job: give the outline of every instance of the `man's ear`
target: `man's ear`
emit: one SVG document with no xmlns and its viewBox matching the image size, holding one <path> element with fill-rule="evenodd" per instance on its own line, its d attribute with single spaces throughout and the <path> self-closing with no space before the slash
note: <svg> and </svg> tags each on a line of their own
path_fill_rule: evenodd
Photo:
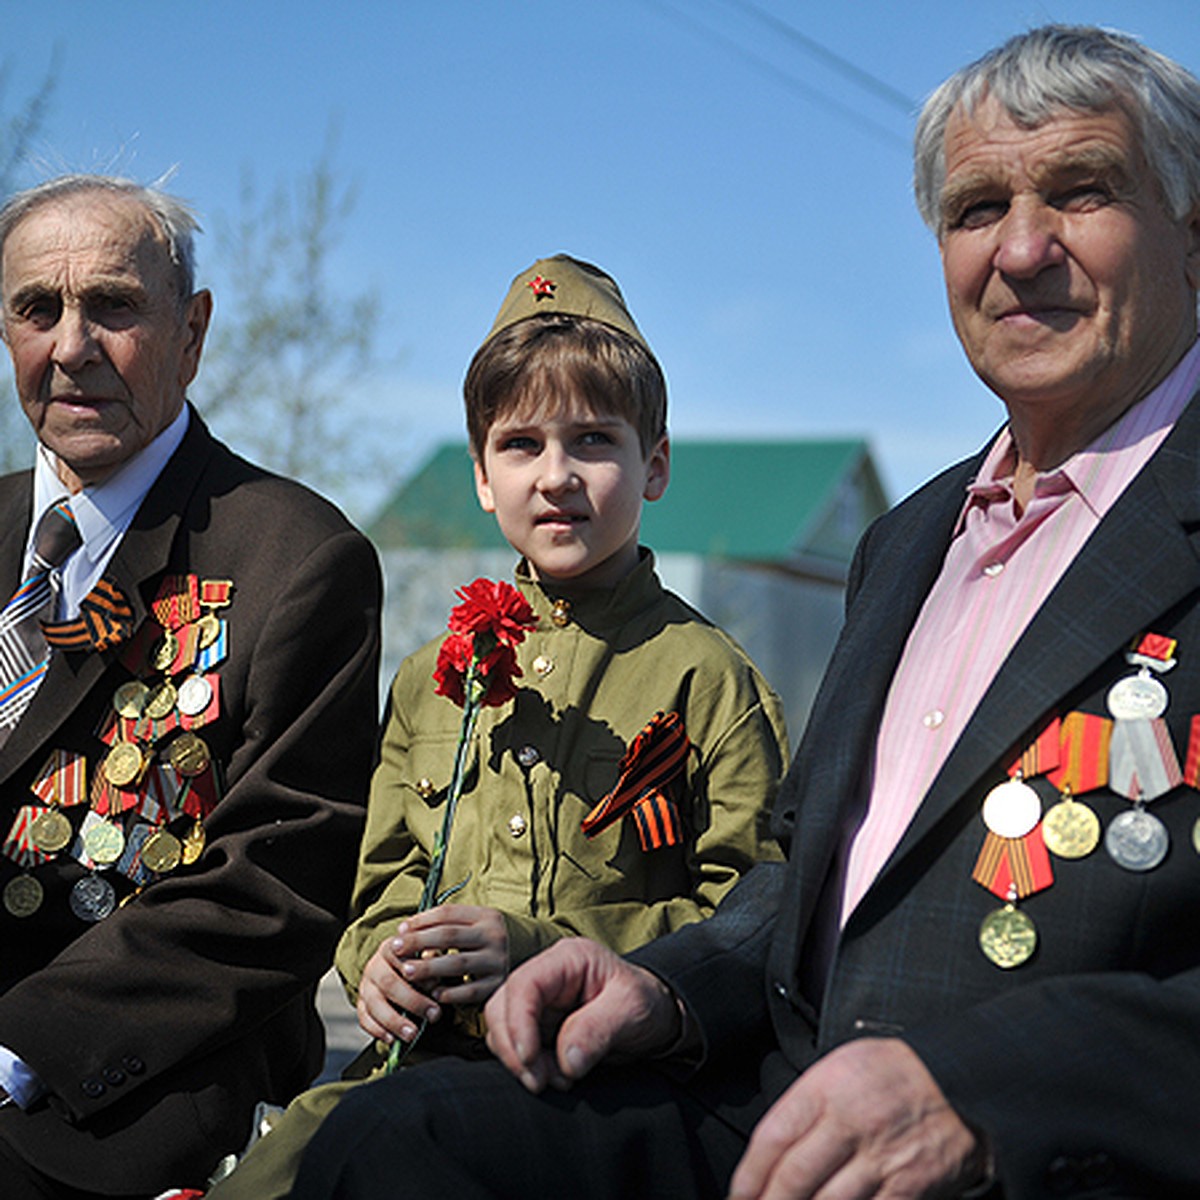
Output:
<svg viewBox="0 0 1200 1200">
<path fill-rule="evenodd" d="M 476 492 L 478 500 L 483 511 L 490 513 L 495 512 L 495 505 L 493 495 L 481 460 L 473 455 L 473 464 Z"/>
<path fill-rule="evenodd" d="M 206 289 L 200 289 L 187 301 L 183 316 L 183 324 L 186 332 L 180 358 L 180 373 L 179 382 L 181 390 L 186 389 L 194 379 L 198 369 L 213 306 L 212 294 Z"/>
<path fill-rule="evenodd" d="M 646 482 L 642 497 L 648 501 L 655 501 L 663 495 L 668 485 L 670 473 L 670 445 L 668 436 L 664 434 L 652 449 L 646 463 Z"/>
</svg>

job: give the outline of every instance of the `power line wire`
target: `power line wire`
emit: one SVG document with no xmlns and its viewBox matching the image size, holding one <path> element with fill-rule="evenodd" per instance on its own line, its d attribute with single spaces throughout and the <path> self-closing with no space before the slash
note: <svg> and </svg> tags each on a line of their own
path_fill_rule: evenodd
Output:
<svg viewBox="0 0 1200 1200">
<path fill-rule="evenodd" d="M 803 82 L 759 55 L 744 48 L 732 39 L 664 0 L 642 0 L 646 5 L 671 20 L 683 25 L 734 54 L 760 71 L 811 102 L 837 114 L 867 133 L 894 148 L 901 148 L 907 153 L 909 146 L 908 138 L 835 99 L 819 89 Z M 905 100 L 905 113 L 911 113 L 912 109 Z M 839 58 L 830 51 L 826 51 L 834 60 Z M 898 93 L 889 102 L 894 103 Z"/>
<path fill-rule="evenodd" d="M 727 4 L 751 15 L 761 22 L 795 43 L 811 55 L 910 117 L 919 107 L 919 103 L 856 64 L 824 46 L 795 27 L 748 0 L 722 0 Z"/>
</svg>

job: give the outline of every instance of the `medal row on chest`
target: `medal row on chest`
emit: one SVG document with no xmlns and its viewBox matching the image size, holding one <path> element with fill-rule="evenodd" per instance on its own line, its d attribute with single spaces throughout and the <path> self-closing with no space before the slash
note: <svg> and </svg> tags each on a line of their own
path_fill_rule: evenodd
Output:
<svg viewBox="0 0 1200 1200">
<path fill-rule="evenodd" d="M 106 874 L 113 870 L 134 885 L 121 902 L 125 904 L 155 880 L 198 859 L 206 842 L 203 821 L 223 792 L 219 768 L 198 730 L 218 719 L 221 709 L 218 667 L 228 655 L 228 622 L 216 612 L 230 605 L 233 583 L 184 575 L 164 578 L 146 620 L 119 659 L 134 677 L 116 688 L 96 734 L 105 751 L 94 758 L 90 787 L 88 756 L 75 750 L 54 749 L 31 784 L 34 801 L 20 807 L 1 850 L 23 870 L 0 893 L 5 910 L 15 917 L 31 917 L 42 905 L 45 893 L 35 869 L 66 853 L 88 871 L 71 889 L 67 900 L 74 915 L 90 923 L 107 917 L 117 906 L 117 890 Z"/>
<path fill-rule="evenodd" d="M 1033 920 L 1017 903 L 1053 884 L 1051 856 L 1070 861 L 1088 857 L 1102 845 L 1109 858 L 1123 870 L 1140 873 L 1156 869 L 1171 849 L 1167 826 L 1146 806 L 1184 783 L 1200 789 L 1200 717 L 1193 717 L 1184 767 L 1180 763 L 1163 717 L 1170 699 L 1161 677 L 1176 665 L 1174 639 L 1144 633 L 1125 655 L 1136 672 L 1117 681 L 1106 694 L 1108 716 L 1076 712 L 1054 718 L 1009 768 L 1009 779 L 993 788 L 985 798 L 981 815 L 987 831 L 972 877 L 1006 903 L 983 918 L 978 943 L 989 960 L 1005 970 L 1026 963 L 1037 949 L 1038 935 Z M 1102 787 L 1125 797 L 1131 804 L 1103 827 L 1095 811 L 1079 797 Z M 1042 798 L 1027 780 L 1043 777 L 1059 791 L 1059 800 L 1043 813 Z M 1192 847 L 1200 854 L 1200 818 L 1192 828 Z"/>
</svg>

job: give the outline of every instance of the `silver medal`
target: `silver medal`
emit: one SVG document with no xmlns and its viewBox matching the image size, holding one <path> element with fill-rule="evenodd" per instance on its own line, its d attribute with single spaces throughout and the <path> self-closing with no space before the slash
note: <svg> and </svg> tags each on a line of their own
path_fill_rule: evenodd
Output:
<svg viewBox="0 0 1200 1200">
<path fill-rule="evenodd" d="M 98 875 L 90 874 L 79 880 L 71 890 L 69 898 L 70 907 L 75 916 L 87 922 L 98 922 L 111 914 L 115 907 L 115 891 L 110 883 Z"/>
<path fill-rule="evenodd" d="M 1141 808 L 1134 808 L 1118 814 L 1108 826 L 1105 836 L 1105 850 L 1119 866 L 1132 871 L 1148 871 L 1158 866 L 1165 858 L 1169 845 L 1169 836 L 1165 825 L 1156 817 Z"/>
<path fill-rule="evenodd" d="M 213 694 L 212 687 L 208 680 L 203 675 L 191 675 L 178 687 L 177 706 L 182 714 L 189 717 L 197 716 L 207 709 L 212 699 Z"/>
<path fill-rule="evenodd" d="M 1034 829 L 1041 817 L 1042 808 L 1041 800 L 1036 791 L 1027 784 L 1018 779 L 1010 779 L 991 789 L 984 801 L 982 808 L 982 817 L 988 829 L 997 836 L 1013 839 L 1022 838 Z"/>
<path fill-rule="evenodd" d="M 1144 670 L 1137 675 L 1125 677 L 1115 683 L 1108 692 L 1106 702 L 1109 712 L 1117 720 L 1158 719 L 1166 710 L 1169 698 L 1166 687 L 1157 679 Z"/>
</svg>

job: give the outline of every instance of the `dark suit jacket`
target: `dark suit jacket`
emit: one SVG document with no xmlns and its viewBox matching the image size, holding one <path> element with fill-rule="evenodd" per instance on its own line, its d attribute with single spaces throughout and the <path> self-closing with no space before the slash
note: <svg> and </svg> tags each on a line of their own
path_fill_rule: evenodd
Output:
<svg viewBox="0 0 1200 1200">
<path fill-rule="evenodd" d="M 72 916 L 66 894 L 84 870 L 65 853 L 36 871 L 47 893 L 38 913 L 20 920 L 0 909 L 0 1040 L 35 1069 L 50 1095 L 28 1112 L 0 1109 L 0 1135 L 41 1171 L 88 1190 L 136 1193 L 202 1183 L 220 1157 L 243 1146 L 257 1100 L 283 1101 L 310 1081 L 322 1064 L 323 1036 L 313 1005 L 314 984 L 329 962 L 348 901 L 376 737 L 379 571 L 371 545 L 331 506 L 302 487 L 257 469 L 214 440 L 194 411 L 188 433 L 141 506 L 108 567 L 142 621 L 164 573 L 233 580 L 228 659 L 219 667 L 221 715 L 200 731 L 225 773 L 225 795 L 207 821 L 208 846 L 199 863 L 164 877 L 106 919 L 89 925 Z M 54 655 L 48 675 L 0 755 L 0 819 L 9 825 L 18 806 L 31 801 L 30 780 L 54 747 L 86 750 L 94 769 L 104 748 L 94 735 L 118 685 L 129 677 L 118 650 Z M 29 516 L 30 473 L 0 479 L 0 592 L 9 595 L 18 579 Z M 0 886 L 18 869 L 2 858 Z"/>
<path fill-rule="evenodd" d="M 1105 691 L 1131 670 L 1122 653 L 1143 630 L 1178 638 L 1178 666 L 1163 678 L 1171 697 L 1166 717 L 1182 762 L 1193 715 L 1200 711 L 1200 402 L 1195 399 L 1157 453 L 1114 505 L 1017 643 L 928 792 L 908 832 L 841 933 L 820 1000 L 805 993 L 804 952 L 847 808 L 859 797 L 887 688 L 913 622 L 942 564 L 965 489 L 981 458 L 950 469 L 874 525 L 864 538 L 852 573 L 846 624 L 775 810 L 791 855 L 787 868 L 758 867 L 726 900 L 714 918 L 634 955 L 670 980 L 696 1015 L 705 1039 L 707 1065 L 695 1079 L 747 1127 L 814 1057 L 857 1035 L 899 1034 L 916 1049 L 960 1114 L 990 1136 L 1006 1195 L 1014 1197 L 1100 1188 L 1113 1195 L 1200 1194 L 1200 1149 L 1195 1116 L 1200 1073 L 1200 856 L 1192 845 L 1200 795 L 1182 786 L 1152 804 L 1171 834 L 1170 854 L 1159 868 L 1141 875 L 1117 867 L 1102 848 L 1080 861 L 1054 860 L 1054 885 L 1022 903 L 1039 928 L 1039 949 L 1027 964 L 1005 972 L 988 962 L 976 944 L 980 922 L 999 902 L 970 877 L 984 836 L 980 802 L 1011 760 L 1055 712 L 1105 712 Z M 1085 797 L 1105 825 L 1129 803 L 1105 789 Z M 760 1071 L 755 1089 L 744 1080 L 748 1060 Z"/>
</svg>

